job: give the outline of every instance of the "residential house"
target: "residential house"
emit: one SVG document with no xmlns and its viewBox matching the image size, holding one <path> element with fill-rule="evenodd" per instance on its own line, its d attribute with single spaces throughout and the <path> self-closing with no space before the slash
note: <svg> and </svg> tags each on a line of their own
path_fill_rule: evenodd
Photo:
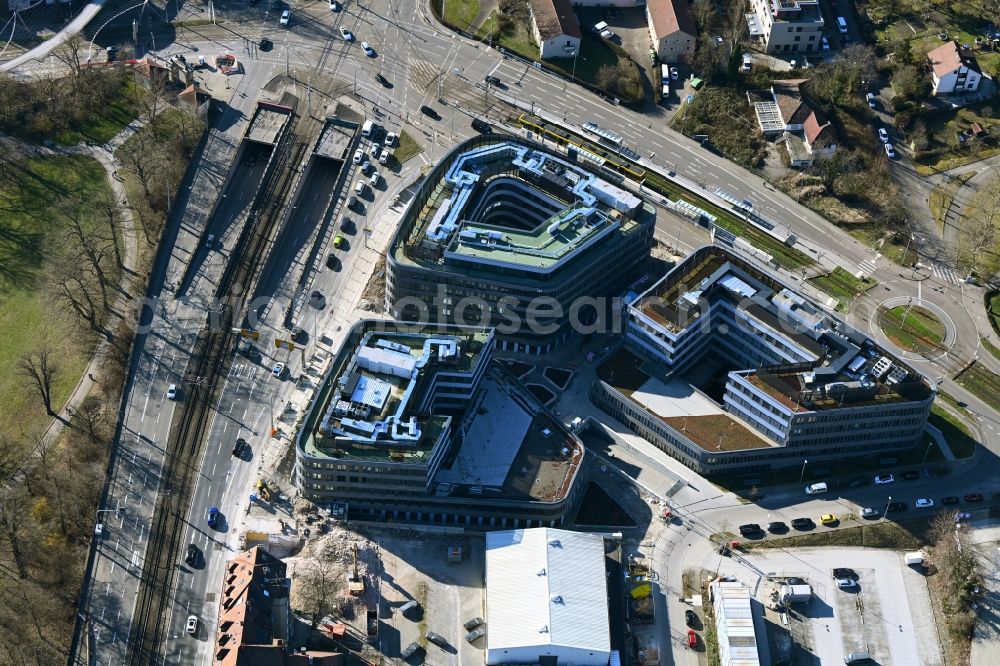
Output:
<svg viewBox="0 0 1000 666">
<path fill-rule="evenodd" d="M 693 17 L 687 0 L 648 0 L 646 10 L 650 34 L 654 49 L 660 61 L 671 63 L 688 61 L 695 51 L 697 31 Z"/>
<path fill-rule="evenodd" d="M 178 102 L 180 106 L 185 106 L 200 115 L 207 114 L 210 107 L 212 96 L 200 88 L 198 83 L 194 82 L 178 94 Z"/>
<path fill-rule="evenodd" d="M 745 15 L 749 30 L 750 37 L 760 43 L 767 53 L 809 52 L 821 51 L 821 39 L 824 27 L 824 20 L 817 0 L 751 0 L 752 11 Z"/>
<path fill-rule="evenodd" d="M 541 59 L 574 57 L 578 52 L 580 47 L 581 33 L 579 23 L 569 0 L 531 0 L 530 7 L 533 36 L 540 50 Z"/>
<path fill-rule="evenodd" d="M 951 41 L 934 49 L 927 54 L 932 73 L 932 94 L 936 96 L 941 95 L 966 93 L 978 90 L 983 75 L 975 58 L 968 50 L 960 49 L 956 42 Z"/>
<path fill-rule="evenodd" d="M 809 79 L 791 79 L 772 82 L 770 91 L 753 91 L 748 94 L 748 100 L 753 107 L 762 133 L 768 138 L 779 139 L 786 146 L 792 167 L 809 167 L 817 157 L 828 157 L 838 149 L 838 140 L 835 130 L 828 119 L 804 94 L 802 87 Z"/>
<path fill-rule="evenodd" d="M 289 587 L 285 564 L 258 546 L 241 553 L 226 563 L 220 601 L 218 628 L 213 655 L 213 666 L 258 666 L 262 664 L 277 666 L 343 666 L 346 662 L 342 653 L 309 651 L 293 653 L 288 642 L 288 632 L 290 624 Z"/>
</svg>

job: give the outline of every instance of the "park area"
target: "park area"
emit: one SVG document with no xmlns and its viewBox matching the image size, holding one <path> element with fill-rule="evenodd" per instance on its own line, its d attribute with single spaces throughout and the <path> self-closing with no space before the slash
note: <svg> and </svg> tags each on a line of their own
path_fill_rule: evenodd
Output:
<svg viewBox="0 0 1000 666">
<path fill-rule="evenodd" d="M 896 346 L 906 351 L 921 353 L 940 351 L 946 332 L 944 324 L 935 314 L 922 307 L 906 305 L 880 310 L 878 316 L 878 323 L 886 337 Z"/>
<path fill-rule="evenodd" d="M 22 357 L 46 348 L 50 354 L 49 365 L 54 368 L 51 388 L 53 408 L 58 411 L 75 387 L 92 353 L 88 337 L 81 334 L 78 319 L 60 296 L 66 289 L 76 293 L 78 280 L 88 281 L 86 262 L 79 259 L 82 243 L 74 237 L 66 216 L 73 215 L 90 241 L 110 233 L 101 223 L 98 201 L 114 200 L 101 165 L 91 158 L 73 155 L 16 159 L 2 165 L 8 176 L 0 184 L 0 310 L 0 326 L 4 332 L 0 348 L 0 365 L 7 370 L 0 377 L 0 437 L 32 436 L 43 430 L 50 420 L 37 391 L 19 369 Z M 116 270 L 106 263 L 108 273 L 104 277 L 115 284 L 119 277 Z"/>
</svg>

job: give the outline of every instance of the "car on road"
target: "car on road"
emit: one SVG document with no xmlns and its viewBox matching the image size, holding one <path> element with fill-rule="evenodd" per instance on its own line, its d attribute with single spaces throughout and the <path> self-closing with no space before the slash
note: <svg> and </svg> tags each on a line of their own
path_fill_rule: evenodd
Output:
<svg viewBox="0 0 1000 666">
<path fill-rule="evenodd" d="M 983 495 L 979 493 L 972 493 L 964 496 L 964 500 L 967 502 L 978 502 L 983 501 Z"/>
<path fill-rule="evenodd" d="M 690 609 L 685 609 L 685 621 L 688 626 L 691 627 L 695 626 L 697 623 L 697 615 L 694 611 Z"/>
<path fill-rule="evenodd" d="M 670 67 L 670 76 L 671 80 L 677 80 L 679 77 L 679 72 L 677 68 L 678 67 Z"/>
<path fill-rule="evenodd" d="M 486 634 L 486 627 L 481 626 L 465 634 L 465 639 L 467 642 L 472 643 Z"/>
<path fill-rule="evenodd" d="M 812 529 L 815 525 L 814 521 L 810 518 L 796 518 L 791 521 L 791 525 L 794 529 L 801 530 L 805 530 Z"/>
<path fill-rule="evenodd" d="M 191 615 L 186 619 L 185 630 L 188 635 L 193 635 L 197 633 L 198 625 L 199 621 L 196 615 Z"/>
<path fill-rule="evenodd" d="M 881 515 L 878 511 L 871 507 L 866 507 L 861 510 L 861 517 L 866 519 L 870 519 L 877 518 Z"/>
<path fill-rule="evenodd" d="M 384 87 L 389 89 L 393 85 L 380 73 L 376 73 L 375 77 L 378 83 Z"/>
<path fill-rule="evenodd" d="M 960 500 L 957 496 L 948 496 L 941 499 L 942 505 L 951 505 L 958 504 Z"/>
<path fill-rule="evenodd" d="M 882 485 L 892 483 L 895 481 L 894 476 L 891 474 L 885 473 L 887 474 L 879 474 L 874 477 L 874 483 L 877 485 Z"/>
<path fill-rule="evenodd" d="M 415 655 L 421 648 L 419 644 L 415 641 L 409 644 L 406 648 L 402 650 L 400 654 L 400 658 L 404 660 L 409 658 Z"/>
<path fill-rule="evenodd" d="M 267 38 L 261 38 L 258 43 L 258 47 L 260 50 L 265 52 L 270 51 L 273 46 L 273 42 Z"/>
<path fill-rule="evenodd" d="M 866 101 L 870 108 L 875 108 L 876 104 L 876 100 L 874 94 L 869 91 L 866 95 Z"/>
<path fill-rule="evenodd" d="M 384 139 L 384 145 L 387 147 L 393 147 L 398 139 L 398 135 L 393 132 L 388 132 Z"/>
<path fill-rule="evenodd" d="M 429 106 L 423 104 L 420 108 L 421 113 L 436 120 L 440 120 L 441 118 L 440 114 L 435 110 Z"/>
<path fill-rule="evenodd" d="M 491 125 L 479 118 L 474 118 L 471 123 L 472 128 L 478 132 L 485 134 L 491 133 L 492 129 Z"/>
<path fill-rule="evenodd" d="M 920 498 L 915 501 L 915 508 L 931 508 L 935 505 L 933 499 L 925 498 Z"/>
<path fill-rule="evenodd" d="M 332 12 L 339 12 L 340 10 L 340 5 L 338 1 L 339 0 L 329 0 L 329 7 Z"/>
<path fill-rule="evenodd" d="M 248 153 L 245 158 L 244 164 L 248 166 L 253 166 L 256 162 L 256 156 L 252 153 Z"/>
<path fill-rule="evenodd" d="M 920 476 L 919 472 L 914 470 L 910 470 L 905 472 L 901 475 L 902 480 L 908 481 L 917 480 Z"/>
<path fill-rule="evenodd" d="M 207 518 L 207 523 L 210 528 L 216 528 L 219 522 L 220 512 L 217 507 L 212 506 L 208 511 Z"/>
<path fill-rule="evenodd" d="M 352 159 L 353 164 L 361 164 L 364 158 L 364 153 L 362 148 L 358 148 L 355 152 Z"/>
<path fill-rule="evenodd" d="M 216 243 L 216 238 L 214 234 L 208 234 L 205 241 L 205 247 L 210 250 L 215 248 Z"/>
<path fill-rule="evenodd" d="M 841 589 L 853 589 L 857 588 L 858 584 L 856 581 L 850 578 L 840 578 L 836 580 L 837 586 Z"/>
<path fill-rule="evenodd" d="M 464 623 L 465 630 L 470 631 L 486 623 L 482 617 L 475 617 Z"/>
<path fill-rule="evenodd" d="M 896 155 L 893 147 L 891 143 L 885 143 L 883 147 L 886 154 L 889 159 L 894 159 Z"/>
<path fill-rule="evenodd" d="M 849 483 L 849 487 L 853 488 L 857 488 L 865 486 L 869 484 L 868 478 L 858 478 L 853 480 Z"/>
<path fill-rule="evenodd" d="M 339 26 L 339 31 L 344 41 L 351 42 L 354 40 L 354 37 L 350 30 L 349 30 L 343 26 Z"/>
<path fill-rule="evenodd" d="M 280 25 L 285 26 L 289 25 L 290 17 L 290 10 L 286 9 L 282 13 L 279 21 Z"/>
<path fill-rule="evenodd" d="M 243 454 L 244 448 L 246 443 L 243 439 L 239 438 L 236 441 L 232 450 L 232 455 L 238 458 Z"/>
<path fill-rule="evenodd" d="M 857 573 L 853 569 L 847 568 L 833 568 L 833 577 L 837 579 L 841 579 L 845 578 L 852 579 L 857 579 Z"/>
<path fill-rule="evenodd" d="M 168 385 L 166 396 L 170 400 L 176 400 L 178 394 L 177 385 L 175 384 Z"/>
<path fill-rule="evenodd" d="M 887 504 L 886 511 L 888 513 L 893 513 L 905 511 L 908 509 L 906 502 L 897 502 L 891 502 Z"/>
<path fill-rule="evenodd" d="M 889 137 L 887 129 L 884 127 L 880 127 L 878 130 L 878 135 L 882 143 L 884 144 L 889 142 Z"/>
<path fill-rule="evenodd" d="M 444 637 L 437 633 L 432 631 L 427 631 L 424 637 L 429 641 L 440 647 L 444 647 L 448 645 L 447 641 Z"/>
<path fill-rule="evenodd" d="M 326 261 L 326 265 L 328 269 L 335 270 L 339 270 L 341 266 L 341 262 L 337 256 L 333 254 L 329 254 Z"/>
<path fill-rule="evenodd" d="M 772 533 L 786 533 L 789 529 L 786 523 L 779 521 L 772 521 L 767 525 L 767 530 Z"/>
<path fill-rule="evenodd" d="M 500 86 L 502 81 L 497 77 L 493 75 L 486 75 L 484 80 L 487 85 Z"/>
<path fill-rule="evenodd" d="M 361 44 L 362 47 L 368 57 L 375 57 L 376 54 L 374 50 L 367 41 L 362 41 Z"/>
<path fill-rule="evenodd" d="M 195 566 L 198 560 L 199 550 L 195 544 L 189 544 L 186 552 L 185 561 L 188 565 Z"/>
<path fill-rule="evenodd" d="M 103 538 L 104 534 L 104 523 L 97 523 L 95 526 L 94 534 L 97 539 Z"/>
<path fill-rule="evenodd" d="M 310 301 L 314 306 L 318 306 L 325 302 L 325 298 L 322 292 L 318 290 L 313 290 L 310 295 Z"/>
<path fill-rule="evenodd" d="M 377 170 L 373 170 L 369 179 L 369 184 L 370 182 L 371 187 L 375 188 L 379 184 L 380 180 L 380 175 Z"/>
<path fill-rule="evenodd" d="M 696 632 L 693 629 L 689 629 L 687 637 L 688 645 L 691 648 L 697 647 L 698 639 Z"/>
<path fill-rule="evenodd" d="M 280 379 L 284 373 L 285 369 L 285 364 L 280 362 L 274 365 L 272 369 L 272 375 Z"/>
<path fill-rule="evenodd" d="M 746 536 L 750 534 L 756 534 L 762 531 L 759 524 L 744 524 L 739 526 L 739 530 L 741 535 Z"/>
<path fill-rule="evenodd" d="M 833 514 L 822 514 L 821 517 L 821 523 L 828 526 L 837 524 L 839 521 L 837 517 Z"/>
<path fill-rule="evenodd" d="M 821 39 L 822 51 L 826 51 L 830 50 L 830 44 L 828 39 L 826 36 L 822 36 Z"/>
</svg>

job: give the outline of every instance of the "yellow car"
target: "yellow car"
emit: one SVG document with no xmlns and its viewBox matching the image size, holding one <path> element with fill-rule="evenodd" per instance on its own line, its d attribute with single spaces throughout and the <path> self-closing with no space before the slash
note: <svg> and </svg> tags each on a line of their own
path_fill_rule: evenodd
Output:
<svg viewBox="0 0 1000 666">
<path fill-rule="evenodd" d="M 821 517 L 821 523 L 824 525 L 834 525 L 838 523 L 838 519 L 835 515 L 831 514 L 823 514 Z"/>
</svg>

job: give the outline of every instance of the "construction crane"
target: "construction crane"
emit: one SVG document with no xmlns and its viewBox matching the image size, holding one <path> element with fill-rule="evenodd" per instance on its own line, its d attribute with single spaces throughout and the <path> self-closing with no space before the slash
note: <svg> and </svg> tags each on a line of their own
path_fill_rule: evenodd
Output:
<svg viewBox="0 0 1000 666">
<path fill-rule="evenodd" d="M 352 571 L 348 574 L 349 592 L 350 596 L 360 596 L 364 593 L 365 587 L 363 578 L 358 575 L 358 551 L 357 544 L 354 544 L 353 551 L 353 566 Z"/>
</svg>

